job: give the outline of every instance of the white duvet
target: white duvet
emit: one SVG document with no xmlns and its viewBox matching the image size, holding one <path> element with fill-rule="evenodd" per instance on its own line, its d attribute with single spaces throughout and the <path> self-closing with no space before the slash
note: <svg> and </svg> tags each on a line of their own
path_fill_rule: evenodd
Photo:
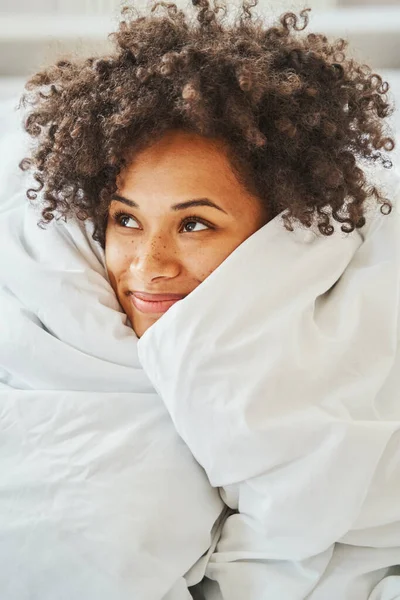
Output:
<svg viewBox="0 0 400 600">
<path fill-rule="evenodd" d="M 226 520 L 221 538 L 206 568 L 205 598 L 212 600 L 400 600 L 400 319 L 400 217 L 398 205 L 389 217 L 377 214 L 362 231 L 325 237 L 299 230 L 289 234 L 278 216 L 242 244 L 217 270 L 186 298 L 170 309 L 139 341 L 139 359 L 172 416 L 175 427 L 226 502 L 236 512 Z M 390 184 L 391 198 L 398 196 L 399 184 Z"/>
</svg>

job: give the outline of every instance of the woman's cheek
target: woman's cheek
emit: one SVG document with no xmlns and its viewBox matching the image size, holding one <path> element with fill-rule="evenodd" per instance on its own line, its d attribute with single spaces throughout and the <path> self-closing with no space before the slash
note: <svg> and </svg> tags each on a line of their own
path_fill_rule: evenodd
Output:
<svg viewBox="0 0 400 600">
<path fill-rule="evenodd" d="M 200 282 L 205 280 L 225 259 L 228 255 L 224 249 L 218 247 L 218 248 L 198 250 L 191 266 L 191 275 Z"/>
<path fill-rule="evenodd" d="M 107 266 L 116 273 L 120 272 L 127 268 L 133 253 L 132 243 L 130 243 L 121 236 L 116 235 L 111 232 L 110 234 L 106 239 L 105 254 Z"/>
</svg>

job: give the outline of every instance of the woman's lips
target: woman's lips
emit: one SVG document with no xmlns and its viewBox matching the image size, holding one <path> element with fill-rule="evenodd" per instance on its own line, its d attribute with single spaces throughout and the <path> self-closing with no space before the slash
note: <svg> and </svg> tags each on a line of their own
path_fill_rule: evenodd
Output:
<svg viewBox="0 0 400 600">
<path fill-rule="evenodd" d="M 136 309 L 143 313 L 160 314 L 165 312 L 178 301 L 186 296 L 183 294 L 151 294 L 139 292 L 131 292 L 130 298 L 132 303 Z"/>
</svg>

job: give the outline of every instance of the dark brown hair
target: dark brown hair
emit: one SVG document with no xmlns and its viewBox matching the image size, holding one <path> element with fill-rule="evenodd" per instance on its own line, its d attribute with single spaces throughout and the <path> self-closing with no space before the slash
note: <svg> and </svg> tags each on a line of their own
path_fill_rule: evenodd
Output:
<svg viewBox="0 0 400 600">
<path fill-rule="evenodd" d="M 182 129 L 225 140 L 234 169 L 248 188 L 266 204 L 271 218 L 284 211 L 284 225 L 291 231 L 295 221 L 307 227 L 316 224 L 323 235 L 334 233 L 333 221 L 340 222 L 343 232 L 364 226 L 367 199 L 374 196 L 384 214 L 393 207 L 368 180 L 362 164 L 378 162 L 389 168 L 391 163 L 384 152 L 392 150 L 395 145 L 382 121 L 394 111 L 387 99 L 388 84 L 378 75 L 345 54 L 346 42 L 340 39 L 331 44 L 323 34 L 301 33 L 308 24 L 308 8 L 299 14 L 285 13 L 275 25 L 267 27 L 264 19 L 251 13 L 257 2 L 244 1 L 232 22 L 228 22 L 225 5 L 212 8 L 207 0 L 193 0 L 193 15 L 182 13 L 174 4 L 155 2 L 149 13 L 141 14 L 132 8 L 125 8 L 118 31 L 112 34 L 116 52 L 100 58 L 62 60 L 29 78 L 22 102 L 28 110 L 24 128 L 36 139 L 30 155 L 21 162 L 21 169 L 32 170 L 38 186 L 27 191 L 29 200 L 40 202 L 43 225 L 56 218 L 92 219 L 95 227 L 93 237 L 104 246 L 106 217 L 118 174 L 126 163 L 128 154 L 136 152 L 157 140 L 169 129 Z"/>
</svg>

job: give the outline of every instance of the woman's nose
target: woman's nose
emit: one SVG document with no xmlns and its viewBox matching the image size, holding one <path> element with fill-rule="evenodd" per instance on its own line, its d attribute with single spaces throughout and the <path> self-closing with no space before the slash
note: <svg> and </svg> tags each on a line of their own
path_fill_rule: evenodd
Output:
<svg viewBox="0 0 400 600">
<path fill-rule="evenodd" d="M 180 264 L 177 250 L 172 243 L 163 236 L 159 235 L 148 239 L 139 244 L 134 250 L 135 254 L 132 259 L 130 266 L 130 271 L 145 283 L 158 278 L 164 278 L 168 279 L 176 277 L 180 271 Z"/>
</svg>

